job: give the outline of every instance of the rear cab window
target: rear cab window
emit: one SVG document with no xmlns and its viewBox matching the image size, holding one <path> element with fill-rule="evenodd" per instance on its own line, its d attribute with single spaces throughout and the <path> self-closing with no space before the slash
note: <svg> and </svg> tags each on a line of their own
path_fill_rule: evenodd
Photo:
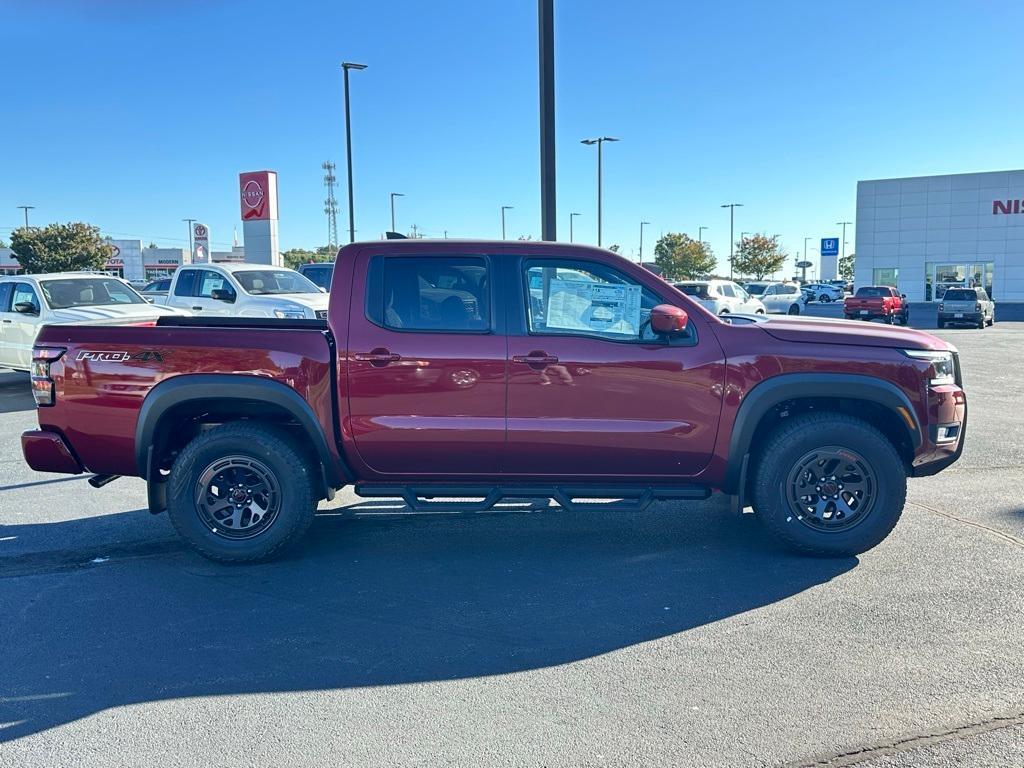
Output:
<svg viewBox="0 0 1024 768">
<path fill-rule="evenodd" d="M 979 295 L 974 289 L 948 289 L 943 296 L 943 301 L 953 302 L 957 301 L 974 302 L 979 300 Z"/>
</svg>

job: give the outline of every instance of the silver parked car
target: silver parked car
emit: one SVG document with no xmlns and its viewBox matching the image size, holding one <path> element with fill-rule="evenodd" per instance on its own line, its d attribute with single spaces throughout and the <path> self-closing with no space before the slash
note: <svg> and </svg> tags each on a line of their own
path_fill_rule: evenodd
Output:
<svg viewBox="0 0 1024 768">
<path fill-rule="evenodd" d="M 995 303 L 983 288 L 972 288 L 950 287 L 945 292 L 938 306 L 938 328 L 944 328 L 948 325 L 956 325 L 960 324 L 976 326 L 983 329 L 987 325 L 993 325 L 995 321 Z"/>
</svg>

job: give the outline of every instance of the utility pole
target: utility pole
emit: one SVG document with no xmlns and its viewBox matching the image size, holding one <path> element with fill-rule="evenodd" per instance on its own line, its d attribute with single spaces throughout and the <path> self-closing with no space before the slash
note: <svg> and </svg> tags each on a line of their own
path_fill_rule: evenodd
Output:
<svg viewBox="0 0 1024 768">
<path fill-rule="evenodd" d="M 643 264 L 643 235 L 644 227 L 650 225 L 650 222 L 645 221 L 641 221 L 640 224 L 639 252 L 639 265 L 642 266 Z"/>
<path fill-rule="evenodd" d="M 25 222 L 24 227 L 27 231 L 29 228 L 29 210 L 35 209 L 35 206 L 27 205 L 20 205 L 16 208 L 22 209 L 24 214 L 24 220 Z"/>
<path fill-rule="evenodd" d="M 502 240 L 506 240 L 506 222 L 505 211 L 513 209 L 513 206 L 503 205 L 501 208 L 501 218 L 502 236 Z"/>
<path fill-rule="evenodd" d="M 618 138 L 603 136 L 592 139 L 585 139 L 580 142 L 586 145 L 597 145 L 597 244 L 600 248 L 602 244 L 602 148 L 603 142 L 615 142 L 620 140 Z"/>
<path fill-rule="evenodd" d="M 557 224 L 556 211 L 555 118 L 554 39 L 554 19 L 553 0 L 538 0 L 538 33 L 539 67 L 541 212 L 541 241 L 555 241 Z"/>
<path fill-rule="evenodd" d="M 734 244 L 734 211 L 736 207 L 743 207 L 743 204 L 739 203 L 722 204 L 720 207 L 730 209 L 730 254 L 729 258 L 730 274 L 730 280 L 733 276 Z"/>
<path fill-rule="evenodd" d="M 573 234 L 573 218 L 581 215 L 582 214 L 575 212 L 570 213 L 569 229 L 570 239 L 570 243 L 574 243 Z"/>
<path fill-rule="evenodd" d="M 189 240 L 188 238 L 189 246 L 189 261 L 193 258 L 194 253 L 193 236 L 193 223 L 198 220 L 191 218 L 186 218 L 181 220 L 188 223 Z M 208 254 L 207 258 L 210 258 Z"/>
<path fill-rule="evenodd" d="M 334 173 L 336 166 L 332 161 L 325 161 L 321 167 L 325 171 L 324 182 L 327 189 L 327 196 L 324 211 L 327 216 L 328 226 L 328 250 L 333 250 L 338 243 L 336 223 L 337 205 L 334 193 L 334 186 L 336 182 L 336 177 Z"/>
<path fill-rule="evenodd" d="M 395 198 L 405 196 L 404 193 L 399 193 L 391 192 L 390 195 L 391 228 L 391 231 L 396 231 L 395 226 Z"/>
<path fill-rule="evenodd" d="M 354 220 L 353 173 L 351 138 L 349 71 L 366 69 L 367 65 L 349 62 L 342 62 L 344 89 L 344 104 L 346 131 L 347 184 L 348 190 L 349 225 L 349 243 L 354 242 L 355 225 Z"/>
</svg>

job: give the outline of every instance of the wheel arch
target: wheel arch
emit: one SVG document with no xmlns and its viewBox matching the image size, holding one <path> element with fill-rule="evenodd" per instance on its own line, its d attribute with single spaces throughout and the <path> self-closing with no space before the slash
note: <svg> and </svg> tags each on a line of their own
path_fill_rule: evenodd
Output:
<svg viewBox="0 0 1024 768">
<path fill-rule="evenodd" d="M 822 373 L 818 374 L 784 374 L 770 378 L 751 389 L 741 402 L 729 440 L 729 460 L 723 489 L 726 493 L 744 495 L 748 465 L 752 460 L 760 440 L 788 416 L 808 411 L 845 413 L 859 417 L 879 429 L 891 441 L 909 469 L 914 453 L 924 440 L 919 420 L 907 395 L 892 383 L 864 375 Z"/>
<path fill-rule="evenodd" d="M 182 438 L 172 431 L 181 419 L 187 419 L 192 428 L 186 431 L 189 440 L 202 425 L 250 419 L 284 425 L 306 441 L 301 445 L 320 466 L 323 486 L 320 490 L 329 498 L 333 489 L 344 485 L 344 479 L 330 450 L 327 439 L 310 405 L 293 389 L 280 382 L 256 376 L 232 374 L 185 374 L 162 381 L 148 393 L 140 410 L 135 432 L 135 458 L 140 476 L 153 484 L 163 484 L 156 476 L 167 449 Z"/>
</svg>

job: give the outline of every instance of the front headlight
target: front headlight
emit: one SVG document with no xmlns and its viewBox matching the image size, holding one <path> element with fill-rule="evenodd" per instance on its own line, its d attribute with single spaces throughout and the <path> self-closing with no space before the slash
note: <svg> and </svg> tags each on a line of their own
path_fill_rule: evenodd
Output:
<svg viewBox="0 0 1024 768">
<path fill-rule="evenodd" d="M 274 316 L 280 319 L 302 319 L 306 318 L 306 314 L 304 310 L 298 308 L 288 307 L 283 308 L 276 308 L 273 310 Z"/>
<path fill-rule="evenodd" d="M 932 368 L 929 384 L 935 386 L 955 383 L 955 372 L 952 353 L 950 351 L 902 350 L 908 357 L 929 362 Z"/>
</svg>

